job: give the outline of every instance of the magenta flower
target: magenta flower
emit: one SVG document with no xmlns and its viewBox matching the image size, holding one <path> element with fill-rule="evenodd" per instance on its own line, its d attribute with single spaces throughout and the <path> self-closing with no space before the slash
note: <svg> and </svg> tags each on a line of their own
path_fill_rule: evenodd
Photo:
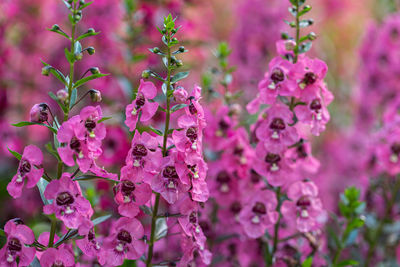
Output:
<svg viewBox="0 0 400 267">
<path fill-rule="evenodd" d="M 212 257 L 212 255 L 210 251 L 199 245 L 199 241 L 193 240 L 193 238 L 189 236 L 182 235 L 181 240 L 181 246 L 183 253 L 183 254 L 180 260 L 177 265 L 178 267 L 182 267 L 191 266 L 191 263 L 195 260 L 194 257 L 195 251 L 200 257 L 201 263 L 207 266 L 211 263 Z M 206 239 L 205 236 L 203 241 L 202 239 L 202 243 L 205 243 Z M 197 264 L 194 266 L 203 266 L 199 264 Z"/>
<path fill-rule="evenodd" d="M 320 162 L 311 154 L 311 145 L 309 142 L 305 142 L 287 151 L 285 156 L 292 162 L 294 166 L 293 167 L 297 170 L 296 173 L 303 177 L 317 172 L 320 166 Z"/>
<path fill-rule="evenodd" d="M 142 181 L 144 177 L 146 172 L 150 173 L 158 168 L 162 159 L 162 154 L 158 146 L 159 144 L 156 138 L 144 131 L 141 135 L 139 132 L 135 132 L 135 134 L 133 138 L 131 147 L 125 160 L 126 166 L 124 166 L 121 172 L 126 174 L 124 175 L 131 180 L 138 182 Z"/>
<path fill-rule="evenodd" d="M 395 175 L 400 172 L 400 131 L 399 127 L 400 123 L 400 117 L 396 117 L 394 121 L 390 122 L 386 122 L 383 129 L 379 132 L 377 137 L 379 138 L 380 142 L 377 143 L 376 148 L 376 153 L 380 170 L 384 171 L 392 175 Z"/>
<path fill-rule="evenodd" d="M 266 229 L 273 225 L 277 222 L 279 214 L 276 210 L 277 201 L 275 195 L 270 191 L 266 190 L 264 191 L 260 191 L 254 194 L 250 201 L 244 205 L 239 215 L 240 223 L 241 223 L 246 234 L 251 238 L 258 238 L 265 234 Z"/>
<path fill-rule="evenodd" d="M 199 102 L 201 98 L 201 87 L 195 85 L 190 95 L 187 100 L 188 107 L 185 107 L 185 110 L 186 114 L 190 115 L 195 117 L 198 122 L 198 126 L 199 124 L 203 129 L 206 125 L 206 124 L 204 112 L 203 108 Z"/>
<path fill-rule="evenodd" d="M 139 240 L 144 236 L 144 230 L 142 224 L 138 220 L 134 218 L 128 218 L 122 217 L 115 222 L 112 227 L 109 236 L 105 239 L 102 247 L 99 254 L 99 263 L 102 265 L 117 266 L 122 265 L 125 259 L 135 260 L 140 258 L 145 251 L 146 246 L 143 241 Z"/>
<path fill-rule="evenodd" d="M 322 203 L 318 197 L 318 188 L 314 183 L 310 181 L 306 182 L 302 181 L 299 181 L 292 184 L 289 188 L 287 193 L 288 197 L 291 201 L 285 201 L 282 205 L 282 213 L 285 218 L 289 221 L 296 222 L 297 229 L 301 232 L 306 232 L 310 231 L 314 229 L 318 226 L 318 222 L 324 214 L 322 207 Z"/>
<path fill-rule="evenodd" d="M 93 212 L 89 201 L 83 197 L 78 182 L 71 181 L 71 174 L 67 173 L 63 173 L 62 177 L 58 180 L 54 180 L 47 185 L 44 194 L 48 200 L 53 200 L 52 204 L 45 205 L 43 210 L 45 214 L 52 214 L 54 213 L 57 218 L 63 221 L 65 225 L 69 228 L 77 229 L 82 226 L 86 228 L 86 225 Z"/>
<path fill-rule="evenodd" d="M 272 106 L 268 109 L 266 113 L 267 117 L 259 126 L 256 130 L 256 134 L 258 139 L 264 142 L 265 146 L 270 152 L 277 153 L 283 152 L 288 146 L 292 145 L 298 141 L 297 129 L 288 125 L 293 121 L 293 115 L 287 106 L 281 104 L 277 104 Z"/>
<path fill-rule="evenodd" d="M 192 158 L 197 158 L 202 152 L 202 130 L 192 116 L 186 115 L 182 115 L 178 120 L 178 127 L 182 130 L 176 130 L 172 133 L 172 137 L 175 145 L 178 151 L 185 153 L 187 157 Z"/>
<path fill-rule="evenodd" d="M 131 104 L 127 105 L 126 110 L 126 118 L 125 123 L 129 128 L 132 132 L 135 128 L 139 118 L 139 114 L 141 113 L 140 117 L 140 121 L 147 121 L 151 119 L 157 111 L 158 107 L 158 102 L 149 102 L 149 99 L 153 99 L 157 94 L 157 89 L 152 82 L 147 82 L 142 79 L 137 93 L 136 98 Z"/>
<path fill-rule="evenodd" d="M 289 163 L 284 154 L 275 153 L 268 151 L 262 143 L 259 143 L 256 148 L 256 156 L 254 160 L 254 165 L 253 167 L 256 172 L 262 176 L 266 177 L 268 183 L 274 186 L 281 186 L 285 184 L 291 180 L 291 167 Z"/>
<path fill-rule="evenodd" d="M 207 126 L 204 130 L 204 132 L 206 139 L 206 143 L 214 150 L 221 150 L 228 146 L 230 139 L 235 133 L 234 127 L 235 127 L 237 123 L 229 114 L 229 107 L 224 105 L 218 109 L 217 113 L 214 115 L 211 111 L 207 110 L 206 114 Z"/>
<path fill-rule="evenodd" d="M 42 163 L 43 159 L 43 155 L 40 149 L 34 145 L 30 145 L 25 147 L 18 168 L 17 173 L 12 179 L 10 183 L 8 184 L 7 189 L 9 193 L 13 198 L 17 198 L 21 196 L 22 190 L 26 180 L 26 187 L 31 188 L 35 186 L 43 174 L 44 171 L 43 168 L 38 168 Z"/>
<path fill-rule="evenodd" d="M 43 254 L 40 259 L 40 262 L 41 266 L 46 267 L 63 266 L 67 267 L 71 266 L 75 266 L 75 260 L 74 256 L 72 252 L 66 248 L 48 248 Z"/>
<path fill-rule="evenodd" d="M 67 121 L 62 124 L 58 132 L 57 136 L 58 142 L 65 144 L 57 149 L 57 150 L 63 162 L 68 166 L 75 166 L 74 156 L 76 159 L 76 161 L 79 167 L 82 172 L 86 172 L 90 169 L 94 159 L 98 157 L 102 152 L 100 146 L 101 146 L 101 142 L 95 139 L 90 142 L 90 148 L 86 139 L 81 140 L 76 133 L 76 131 L 81 134 L 82 130 L 77 129 L 82 128 L 80 116 L 74 116 Z"/>
<path fill-rule="evenodd" d="M 174 153 L 167 157 L 163 158 L 162 164 L 161 164 L 159 173 L 154 176 L 151 182 L 151 188 L 155 191 L 161 194 L 162 197 L 170 204 L 175 203 L 178 199 L 180 194 L 188 191 L 190 185 L 185 185 L 182 181 L 185 177 L 180 177 L 176 169 L 176 165 L 178 161 L 176 153 Z"/>
<path fill-rule="evenodd" d="M 104 123 L 97 123 L 102 117 L 102 111 L 100 106 L 92 107 L 94 106 L 87 106 L 81 110 L 79 117 L 80 117 L 80 127 L 76 127 L 75 130 L 76 137 L 80 140 L 88 140 L 88 146 L 90 147 L 92 141 L 100 141 L 104 139 L 106 135 L 106 129 Z M 98 148 L 99 142 L 94 142 L 94 150 Z"/>
<path fill-rule="evenodd" d="M 176 102 L 180 103 L 184 103 L 186 102 L 188 98 L 188 94 L 186 90 L 182 87 L 178 87 L 178 88 L 174 90 L 173 95 L 176 101 Z"/>
<path fill-rule="evenodd" d="M 7 239 L 5 246 L 0 250 L 0 266 L 11 267 L 24 266 L 28 266 L 33 260 L 35 256 L 35 248 L 25 246 L 31 244 L 35 241 L 35 237 L 33 231 L 28 227 L 26 225 L 20 224 L 12 220 L 9 220 L 4 227 L 4 231 L 6 235 Z"/>
<path fill-rule="evenodd" d="M 100 251 L 100 245 L 96 238 L 95 233 L 93 228 L 88 231 L 88 233 L 82 239 L 78 239 L 75 241 L 77 246 L 81 249 L 84 254 L 90 257 L 94 257 L 97 256 Z"/>
<path fill-rule="evenodd" d="M 139 206 L 147 203 L 150 199 L 152 194 L 152 190 L 148 184 L 142 183 L 138 184 L 126 177 L 122 177 L 120 182 L 115 188 L 115 195 L 114 199 L 118 204 L 118 212 L 123 216 L 133 218 L 140 212 Z"/>
</svg>

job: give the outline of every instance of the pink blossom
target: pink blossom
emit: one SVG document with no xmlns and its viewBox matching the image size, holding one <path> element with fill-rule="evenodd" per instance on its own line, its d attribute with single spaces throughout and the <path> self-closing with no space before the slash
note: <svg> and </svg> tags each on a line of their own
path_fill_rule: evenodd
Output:
<svg viewBox="0 0 400 267">
<path fill-rule="evenodd" d="M 47 121 L 48 121 L 49 114 L 49 110 L 47 104 L 45 103 L 41 103 L 39 104 L 35 104 L 32 108 L 30 112 L 30 118 L 31 122 L 43 123 Z"/>
<path fill-rule="evenodd" d="M 246 234 L 251 238 L 258 238 L 265 234 L 266 229 L 273 225 L 277 222 L 278 218 L 278 212 L 275 211 L 277 203 L 275 195 L 270 191 L 265 190 L 255 193 L 249 202 L 244 205 L 240 213 L 239 218 L 242 225 Z"/>
<path fill-rule="evenodd" d="M 288 189 L 288 198 L 292 201 L 285 201 L 282 205 L 282 214 L 287 220 L 292 222 L 296 222 L 297 229 L 301 232 L 307 232 L 316 228 L 318 225 L 319 220 L 321 220 L 323 215 L 322 203 L 318 197 L 318 188 L 313 182 L 309 181 L 299 181 L 292 184 Z"/>
<path fill-rule="evenodd" d="M 77 229 L 82 226 L 87 227 L 86 225 L 93 212 L 89 201 L 83 197 L 78 182 L 71 181 L 71 174 L 67 173 L 63 173 L 62 177 L 58 180 L 54 180 L 48 184 L 44 193 L 45 197 L 49 200 L 53 200 L 52 204 L 45 205 L 43 210 L 45 214 L 50 214 L 54 213 L 57 218 L 63 221 L 65 225 L 69 228 Z"/>
<path fill-rule="evenodd" d="M 14 267 L 21 266 L 28 266 L 33 260 L 35 256 L 35 248 L 25 246 L 31 244 L 35 241 L 35 237 L 33 232 L 30 228 L 25 225 L 9 220 L 4 227 L 4 231 L 7 237 L 7 241 L 4 247 L 0 251 L 0 266 Z"/>
<path fill-rule="evenodd" d="M 157 94 L 157 89 L 152 82 L 147 82 L 142 79 L 137 93 L 136 98 L 133 102 L 126 107 L 126 118 L 125 123 L 129 128 L 132 132 L 135 128 L 139 118 L 140 113 L 140 121 L 147 121 L 151 119 L 157 111 L 158 107 L 158 103 L 154 102 L 149 102 L 149 99 L 153 99 Z"/>
<path fill-rule="evenodd" d="M 48 248 L 43 254 L 40 259 L 40 262 L 41 266 L 46 267 L 59 266 L 63 266 L 67 267 L 76 265 L 75 264 L 75 260 L 74 256 L 71 251 L 65 248 Z"/>
<path fill-rule="evenodd" d="M 178 151 L 184 152 L 187 157 L 191 159 L 196 158 L 202 153 L 202 128 L 197 123 L 192 116 L 186 115 L 182 115 L 178 120 L 178 125 L 181 130 L 176 130 L 172 133 L 172 137 L 175 145 Z"/>
<path fill-rule="evenodd" d="M 93 257 L 97 256 L 100 250 L 100 245 L 96 238 L 94 230 L 94 228 L 93 228 L 88 231 L 88 233 L 82 239 L 78 239 L 75 241 L 77 245 L 82 251 L 85 255 L 92 257 Z"/>
<path fill-rule="evenodd" d="M 190 95 L 187 100 L 188 107 L 185 107 L 185 110 L 186 114 L 190 115 L 195 117 L 198 122 L 198 125 L 203 128 L 206 126 L 205 116 L 204 114 L 204 110 L 200 103 L 199 102 L 201 98 L 201 87 L 195 85 Z"/>
<path fill-rule="evenodd" d="M 95 140 L 96 141 L 100 141 L 104 139 L 106 135 L 106 129 L 104 123 L 97 123 L 102 117 L 102 111 L 100 106 L 92 107 L 94 106 L 87 106 L 81 110 L 80 114 L 79 114 L 81 122 L 80 121 L 81 126 L 74 129 L 76 135 L 79 140 L 87 140 L 90 148 L 91 142 Z M 95 142 L 94 149 L 96 149 L 98 145 L 98 142 Z"/>
<path fill-rule="evenodd" d="M 144 230 L 142 224 L 138 220 L 134 218 L 128 218 L 122 217 L 115 222 L 112 227 L 109 236 L 104 239 L 104 242 L 99 254 L 99 261 L 101 265 L 119 266 L 123 264 L 124 259 L 128 259 L 132 260 L 139 259 L 145 251 L 146 246 L 143 241 L 139 240 L 144 236 Z"/>
<path fill-rule="evenodd" d="M 43 174 L 44 170 L 38 167 L 42 164 L 43 159 L 43 155 L 40 149 L 33 145 L 27 145 L 24 150 L 18 167 L 17 173 L 12 179 L 10 183 L 8 184 L 7 189 L 9 193 L 13 198 L 17 198 L 21 196 L 23 186 L 26 180 L 26 187 L 31 188 L 35 186 Z"/>
<path fill-rule="evenodd" d="M 178 88 L 174 90 L 173 95 L 176 101 L 177 102 L 183 104 L 181 103 L 186 103 L 188 96 L 188 94 L 186 90 L 182 87 L 178 87 Z"/>
</svg>

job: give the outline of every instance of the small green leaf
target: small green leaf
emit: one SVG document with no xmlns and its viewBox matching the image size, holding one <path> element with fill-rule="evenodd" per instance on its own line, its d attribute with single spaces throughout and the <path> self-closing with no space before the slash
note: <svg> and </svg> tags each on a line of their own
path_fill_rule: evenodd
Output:
<svg viewBox="0 0 400 267">
<path fill-rule="evenodd" d="M 300 28 L 304 28 L 312 25 L 314 22 L 312 19 L 308 19 L 306 20 L 302 20 L 299 22 L 299 26 Z"/>
<path fill-rule="evenodd" d="M 88 2 L 84 4 L 79 6 L 79 10 L 82 10 L 87 7 L 93 3 L 93 1 L 89 2 Z"/>
<path fill-rule="evenodd" d="M 6 235 L 4 230 L 0 228 L 0 236 L 5 237 Z"/>
<path fill-rule="evenodd" d="M 92 36 L 98 35 L 100 32 L 88 32 L 86 33 L 81 35 L 75 40 L 79 41 L 85 38 Z"/>
<path fill-rule="evenodd" d="M 168 231 L 168 227 L 166 222 L 166 218 L 157 218 L 156 220 L 155 237 L 156 240 L 159 240 L 167 235 Z"/>
<path fill-rule="evenodd" d="M 113 182 L 118 182 L 116 181 L 115 180 L 103 177 L 94 175 L 90 175 L 84 174 L 86 175 L 81 175 L 72 179 L 75 181 L 85 181 L 101 179 Z"/>
<path fill-rule="evenodd" d="M 41 198 L 44 204 L 44 205 L 48 205 L 52 203 L 52 200 L 47 200 L 44 194 L 46 188 L 49 183 L 45 179 L 41 178 L 40 179 L 37 184 Z"/>
<path fill-rule="evenodd" d="M 152 216 L 152 212 L 151 208 L 145 205 L 141 205 L 143 206 L 140 206 L 140 209 L 146 214 L 150 216 Z"/>
<path fill-rule="evenodd" d="M 187 104 L 178 104 L 174 106 L 171 108 L 171 111 L 172 113 L 188 106 Z"/>
<path fill-rule="evenodd" d="M 295 28 L 296 27 L 296 23 L 293 21 L 284 20 L 284 22 L 290 26 L 291 28 Z"/>
<path fill-rule="evenodd" d="M 154 128 L 150 125 L 149 124 L 148 129 L 149 129 L 153 132 L 160 136 L 163 136 L 163 132 L 160 130 Z"/>
<path fill-rule="evenodd" d="M 16 127 L 20 127 L 32 125 L 37 125 L 44 126 L 51 130 L 53 133 L 57 134 L 57 130 L 50 126 L 46 124 L 40 123 L 30 122 L 24 121 L 22 122 L 21 122 L 13 124 L 12 125 Z"/>
<path fill-rule="evenodd" d="M 56 159 L 60 161 L 61 160 L 58 154 L 57 150 L 54 149 L 52 143 L 50 142 L 46 144 L 45 147 L 47 151 L 55 157 L 56 157 Z"/>
<path fill-rule="evenodd" d="M 158 111 L 165 112 L 166 112 L 166 109 L 165 109 L 160 106 L 158 106 Z"/>
<path fill-rule="evenodd" d="M 70 110 L 72 107 L 76 103 L 77 97 L 77 88 L 74 88 L 71 93 L 71 96 L 69 106 Z"/>
<path fill-rule="evenodd" d="M 65 53 L 66 59 L 67 59 L 69 63 L 73 63 L 75 60 L 74 56 L 71 54 L 67 48 L 65 48 Z"/>
<path fill-rule="evenodd" d="M 189 75 L 189 72 L 187 71 L 185 72 L 180 72 L 176 74 L 172 77 L 171 82 L 173 84 L 185 78 Z"/>
<path fill-rule="evenodd" d="M 21 160 L 22 156 L 21 154 L 17 152 L 12 150 L 9 148 L 7 148 L 12 155 L 19 160 Z"/>
<path fill-rule="evenodd" d="M 312 266 L 313 258 L 314 257 L 309 256 L 311 257 L 309 257 L 303 262 L 301 266 L 304 267 L 310 267 Z"/>
<path fill-rule="evenodd" d="M 102 119 L 98 120 L 97 124 L 98 123 L 99 123 L 103 122 L 112 118 L 113 117 L 103 117 Z"/>
<path fill-rule="evenodd" d="M 300 55 L 301 53 L 305 53 L 309 51 L 310 50 L 312 46 L 312 42 L 304 42 L 306 43 L 302 43 L 299 47 L 299 51 Z"/>
<path fill-rule="evenodd" d="M 312 8 L 310 5 L 305 5 L 307 6 L 303 6 L 305 7 L 300 11 L 298 15 L 299 17 L 302 16 L 310 11 Z"/>
<path fill-rule="evenodd" d="M 74 84 L 74 88 L 77 88 L 81 86 L 89 81 L 102 77 L 107 76 L 110 74 L 106 74 L 98 73 L 99 74 L 94 74 L 87 77 L 83 78 L 79 80 Z"/>
<path fill-rule="evenodd" d="M 45 66 L 49 66 L 50 68 L 50 73 L 51 73 L 66 86 L 68 86 L 67 80 L 65 76 L 57 69 L 51 66 L 45 62 L 41 60 L 42 64 Z"/>
<path fill-rule="evenodd" d="M 49 29 L 48 28 L 49 31 L 57 33 L 67 38 L 68 39 L 70 39 L 70 37 L 65 33 L 59 30 Z"/>
<path fill-rule="evenodd" d="M 93 220 L 92 221 L 93 225 L 95 226 L 109 219 L 110 217 L 111 219 L 111 214 L 107 214 L 109 215 L 105 215 L 97 218 Z"/>
<path fill-rule="evenodd" d="M 339 266 L 337 267 L 345 266 L 355 266 L 359 265 L 359 262 L 355 260 L 350 259 L 342 261 L 335 266 Z"/>
</svg>

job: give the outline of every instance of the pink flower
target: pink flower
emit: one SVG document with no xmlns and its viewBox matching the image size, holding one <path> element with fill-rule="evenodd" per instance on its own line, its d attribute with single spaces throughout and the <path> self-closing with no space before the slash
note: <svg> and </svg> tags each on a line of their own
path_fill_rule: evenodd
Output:
<svg viewBox="0 0 400 267">
<path fill-rule="evenodd" d="M 317 172 L 320 166 L 320 162 L 311 154 L 311 146 L 310 142 L 305 141 L 305 142 L 293 148 L 288 150 L 286 153 L 287 159 L 288 157 L 292 163 L 293 161 L 294 168 L 299 175 L 303 177 L 313 173 Z"/>
<path fill-rule="evenodd" d="M 71 251 L 66 248 L 48 248 L 43 254 L 40 259 L 40 265 L 44 267 L 63 266 L 67 267 L 76 265 L 75 264 L 75 260 L 74 256 Z"/>
<path fill-rule="evenodd" d="M 53 200 L 52 204 L 45 205 L 43 210 L 45 214 L 50 214 L 54 213 L 57 218 L 63 221 L 65 225 L 69 228 L 77 229 L 83 225 L 85 228 L 93 212 L 89 201 L 83 197 L 78 183 L 71 180 L 71 174 L 67 173 L 63 173 L 62 177 L 58 180 L 54 180 L 48 184 L 44 192 L 45 197 L 49 200 Z"/>
<path fill-rule="evenodd" d="M 123 264 L 125 258 L 132 260 L 139 259 L 145 251 L 145 246 L 144 242 L 139 240 L 144 236 L 144 230 L 142 224 L 138 220 L 134 218 L 128 218 L 122 217 L 115 222 L 112 227 L 109 236 L 105 239 L 102 247 L 99 254 L 99 263 L 102 265 L 118 266 Z"/>
<path fill-rule="evenodd" d="M 160 170 L 158 174 L 154 176 L 151 182 L 151 188 L 155 191 L 161 194 L 162 197 L 170 204 L 175 203 L 178 199 L 180 194 L 188 191 L 189 186 L 184 184 L 182 181 L 185 177 L 180 177 L 176 169 L 176 165 L 178 161 L 176 153 L 174 153 L 167 157 L 163 158 L 163 162 L 160 167 Z"/>
<path fill-rule="evenodd" d="M 100 246 L 98 241 L 97 240 L 95 235 L 94 228 L 93 228 L 89 230 L 89 232 L 82 239 L 78 239 L 75 241 L 77 246 L 81 249 L 84 254 L 88 256 L 93 257 L 97 256 L 100 250 Z"/>
<path fill-rule="evenodd" d="M 293 115 L 287 106 L 281 104 L 277 104 L 272 106 L 267 110 L 266 114 L 267 118 L 261 122 L 260 126 L 256 130 L 256 134 L 258 139 L 264 142 L 265 146 L 270 152 L 277 153 L 283 152 L 288 146 L 292 145 L 298 141 L 298 136 L 296 128 L 288 125 L 293 121 Z"/>
<path fill-rule="evenodd" d="M 133 218 L 140 212 L 139 206 L 145 204 L 151 199 L 152 191 L 149 185 L 144 183 L 135 183 L 126 177 L 122 177 L 120 183 L 116 187 L 114 200 L 118 203 L 118 212 L 123 216 Z"/>
<path fill-rule="evenodd" d="M 207 125 L 206 124 L 203 108 L 199 102 L 201 98 L 201 87 L 195 85 L 188 99 L 187 98 L 188 107 L 185 107 L 185 110 L 186 114 L 193 116 L 197 119 L 198 123 L 199 126 L 203 128 Z"/>
<path fill-rule="evenodd" d="M 174 89 L 173 95 L 176 101 L 176 102 L 181 103 L 185 103 L 187 101 L 188 95 L 187 91 L 182 87 L 178 87 L 175 91 Z"/>
<path fill-rule="evenodd" d="M 159 144 L 156 138 L 144 131 L 141 135 L 139 132 L 135 132 L 132 142 L 131 148 L 128 152 L 125 162 L 126 162 L 126 166 L 124 166 L 121 172 L 128 178 L 133 181 L 138 182 L 142 181 L 144 177 L 146 172 L 151 172 L 157 169 L 162 159 L 162 155 L 160 150 L 158 147 Z"/>
<path fill-rule="evenodd" d="M 97 123 L 102 117 L 102 112 L 100 106 L 92 107 L 94 106 L 88 106 L 83 108 L 79 114 L 81 122 L 80 123 L 80 127 L 76 127 L 74 130 L 76 135 L 79 140 L 87 140 L 90 146 L 92 141 L 97 140 L 95 141 L 100 141 L 104 139 L 106 135 L 106 129 L 104 123 Z M 98 145 L 98 142 L 94 142 L 94 149 L 96 149 Z"/>
<path fill-rule="evenodd" d="M 140 121 L 147 121 L 151 119 L 157 111 L 158 107 L 158 103 L 154 102 L 149 102 L 149 99 L 153 99 L 157 94 L 157 89 L 152 82 L 147 82 L 142 79 L 137 93 L 136 98 L 133 102 L 126 107 L 126 117 L 125 124 L 129 127 L 130 131 L 133 131 L 139 118 L 139 115 L 141 112 Z"/>
<path fill-rule="evenodd" d="M 307 232 L 314 229 L 318 226 L 318 221 L 322 218 L 323 214 L 322 204 L 318 197 L 318 188 L 314 183 L 310 181 L 306 182 L 302 181 L 299 181 L 292 184 L 289 188 L 287 193 L 288 197 L 291 201 L 286 201 L 282 204 L 282 208 L 281 208 L 283 216 L 288 220 L 296 223 L 297 229 L 301 232 Z"/>
<path fill-rule="evenodd" d="M 379 141 L 376 145 L 376 153 L 380 170 L 388 173 L 392 175 L 395 175 L 400 172 L 400 127 L 399 129 L 400 121 L 400 117 L 396 117 L 394 121 L 388 122 L 383 127 L 378 134 Z"/>
<path fill-rule="evenodd" d="M 248 203 L 245 204 L 239 215 L 240 222 L 242 225 L 246 234 L 251 238 L 258 238 L 262 236 L 265 232 L 267 228 L 273 225 L 277 222 L 279 214 L 275 211 L 277 203 L 276 196 L 270 191 L 266 190 L 255 193 Z"/>
<path fill-rule="evenodd" d="M 33 145 L 29 145 L 24 149 L 19 165 L 17 172 L 14 176 L 9 184 L 8 183 L 7 189 L 9 193 L 13 198 L 17 198 L 21 196 L 23 186 L 26 180 L 26 187 L 31 188 L 35 186 L 43 174 L 43 168 L 38 168 L 42 163 L 43 159 L 43 155 L 40 149 Z"/>
<path fill-rule="evenodd" d="M 180 260 L 177 265 L 178 267 L 182 267 L 191 266 L 190 262 L 194 261 L 194 253 L 197 252 L 200 257 L 202 263 L 206 266 L 210 264 L 212 259 L 212 255 L 210 251 L 201 246 L 199 246 L 199 243 L 195 241 L 192 237 L 184 235 L 182 235 L 181 242 L 181 246 L 183 253 L 183 254 Z M 205 243 L 205 237 L 203 242 Z"/>
<path fill-rule="evenodd" d="M 30 228 L 25 225 L 9 220 L 4 227 L 4 231 L 7 237 L 7 241 L 4 247 L 0 251 L 0 266 L 14 267 L 21 266 L 28 266 L 33 260 L 35 256 L 35 248 L 25 246 L 31 244 L 35 241 L 35 237 L 33 232 Z M 17 260 L 19 263 L 18 265 Z"/>
<path fill-rule="evenodd" d="M 185 153 L 187 157 L 192 158 L 197 158 L 202 152 L 202 130 L 192 116 L 186 115 L 182 115 L 178 120 L 178 125 L 181 130 L 177 130 L 173 131 L 172 136 L 175 145 L 178 151 Z"/>
<path fill-rule="evenodd" d="M 87 172 L 90 168 L 92 164 L 94 159 L 98 157 L 102 152 L 100 147 L 101 145 L 101 141 L 95 139 L 91 141 L 89 146 L 86 139 L 81 140 L 82 136 L 77 137 L 83 131 L 78 128 L 82 128 L 80 116 L 74 116 L 67 121 L 62 124 L 58 132 L 57 136 L 58 142 L 65 144 L 57 149 L 57 150 L 63 162 L 68 166 L 75 166 L 74 155 L 75 157 L 80 169 L 83 172 Z M 76 130 L 78 133 L 77 135 Z"/>
<path fill-rule="evenodd" d="M 275 153 L 268 151 L 262 143 L 259 143 L 256 148 L 256 156 L 254 160 L 254 164 L 253 167 L 256 172 L 262 176 L 265 176 L 269 184 L 273 186 L 281 186 L 287 183 L 291 178 L 291 167 L 289 163 L 284 154 Z"/>
<path fill-rule="evenodd" d="M 49 109 L 46 103 L 42 103 L 38 104 L 35 104 L 32 108 L 30 112 L 30 118 L 31 122 L 43 123 L 47 121 L 48 121 L 49 113 Z"/>
</svg>

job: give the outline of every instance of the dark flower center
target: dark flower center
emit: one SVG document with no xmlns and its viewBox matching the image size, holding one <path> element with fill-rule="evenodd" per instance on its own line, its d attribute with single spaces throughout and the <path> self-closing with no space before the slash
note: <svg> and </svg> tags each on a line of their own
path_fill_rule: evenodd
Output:
<svg viewBox="0 0 400 267">
<path fill-rule="evenodd" d="M 122 182 L 121 190 L 125 195 L 129 195 L 130 194 L 134 191 L 136 187 L 134 183 L 130 181 L 126 181 L 126 180 Z"/>
<path fill-rule="evenodd" d="M 133 148 L 132 151 L 132 155 L 135 157 L 141 158 L 146 156 L 147 154 L 147 149 L 144 145 L 140 144 L 136 144 Z"/>
<path fill-rule="evenodd" d="M 230 206 L 230 210 L 233 214 L 237 214 L 241 211 L 242 207 L 241 203 L 238 201 L 234 201 Z"/>
<path fill-rule="evenodd" d="M 13 238 L 9 240 L 7 246 L 8 246 L 8 250 L 10 251 L 17 252 L 22 250 L 22 246 L 19 240 L 20 239 Z"/>
<path fill-rule="evenodd" d="M 274 69 L 270 77 L 271 79 L 275 84 L 279 82 L 281 82 L 285 79 L 283 71 L 279 68 L 275 68 L 277 69 Z"/>
<path fill-rule="evenodd" d="M 265 205 L 261 202 L 256 202 L 253 207 L 252 210 L 252 212 L 259 214 L 266 214 L 266 209 Z"/>
<path fill-rule="evenodd" d="M 321 109 L 322 107 L 321 103 L 319 99 L 314 99 L 310 104 L 310 109 L 313 110 L 317 111 Z"/>
<path fill-rule="evenodd" d="M 196 212 L 192 212 L 189 216 L 189 219 L 190 223 L 194 224 L 197 223 L 197 214 Z"/>
<path fill-rule="evenodd" d="M 88 234 L 87 237 L 89 241 L 91 241 L 95 239 L 95 234 L 93 229 L 91 229 Z"/>
<path fill-rule="evenodd" d="M 165 167 L 163 171 L 163 175 L 165 178 L 172 179 L 179 179 L 179 177 L 174 166 L 168 166 L 166 167 Z"/>
<path fill-rule="evenodd" d="M 23 176 L 28 173 L 29 173 L 31 169 L 31 165 L 30 162 L 24 159 L 22 159 L 20 163 L 19 172 L 21 176 Z"/>
<path fill-rule="evenodd" d="M 307 196 L 302 196 L 296 203 L 297 206 L 302 208 L 304 209 L 310 206 L 311 206 L 311 201 L 309 197 Z"/>
<path fill-rule="evenodd" d="M 79 140 L 75 137 L 73 137 L 70 142 L 70 148 L 75 151 L 79 153 L 80 152 L 81 144 Z"/>
<path fill-rule="evenodd" d="M 58 260 L 56 260 L 52 265 L 52 267 L 65 267 L 64 263 L 62 261 Z"/>
<path fill-rule="evenodd" d="M 303 145 L 301 145 L 297 147 L 296 150 L 297 153 L 299 158 L 306 158 L 308 155 L 305 149 L 305 146 Z"/>
<path fill-rule="evenodd" d="M 143 94 L 139 93 L 136 98 L 135 105 L 136 103 L 136 108 L 137 110 L 141 108 L 143 105 L 144 107 L 145 102 L 145 98 Z"/>
<path fill-rule="evenodd" d="M 252 183 L 257 183 L 261 180 L 261 176 L 252 169 L 251 172 L 251 179 Z"/>
<path fill-rule="evenodd" d="M 284 123 L 283 119 L 279 118 L 274 118 L 270 124 L 270 129 L 275 130 L 283 130 L 286 128 L 285 121 Z"/>
<path fill-rule="evenodd" d="M 315 83 L 317 79 L 317 76 L 312 72 L 308 72 L 304 75 L 303 82 L 307 85 L 311 85 Z"/>
<path fill-rule="evenodd" d="M 392 144 L 390 148 L 393 154 L 397 155 L 400 154 L 400 143 L 395 143 L 393 144 Z"/>
<path fill-rule="evenodd" d="M 85 127 L 89 132 L 94 131 L 92 130 L 96 128 L 96 122 L 95 122 L 92 120 L 89 119 L 85 121 Z"/>
<path fill-rule="evenodd" d="M 57 195 L 56 201 L 57 205 L 61 206 L 65 205 L 69 205 L 73 203 L 74 203 L 74 199 L 72 195 L 68 192 L 63 192 Z"/>
<path fill-rule="evenodd" d="M 196 141 L 198 137 L 197 133 L 197 129 L 193 127 L 191 127 L 187 129 L 186 133 L 186 137 L 188 137 L 192 143 Z"/>
<path fill-rule="evenodd" d="M 244 151 L 243 147 L 237 146 L 234 148 L 233 154 L 238 156 L 242 156 L 242 155 Z"/>
<path fill-rule="evenodd" d="M 265 162 L 272 164 L 277 163 L 281 160 L 281 158 L 278 154 L 268 153 L 265 158 Z"/>
<path fill-rule="evenodd" d="M 118 233 L 117 238 L 118 240 L 123 242 L 126 243 L 130 243 L 132 242 L 132 238 L 129 232 L 125 230 L 122 230 Z"/>
<path fill-rule="evenodd" d="M 197 114 L 197 110 L 192 101 L 196 99 L 192 96 L 188 98 L 190 101 L 189 107 L 188 107 L 191 114 L 193 115 Z"/>
<path fill-rule="evenodd" d="M 231 179 L 229 175 L 226 171 L 221 171 L 217 176 L 216 180 L 218 180 L 216 181 L 222 184 L 223 183 L 229 183 Z"/>
</svg>

